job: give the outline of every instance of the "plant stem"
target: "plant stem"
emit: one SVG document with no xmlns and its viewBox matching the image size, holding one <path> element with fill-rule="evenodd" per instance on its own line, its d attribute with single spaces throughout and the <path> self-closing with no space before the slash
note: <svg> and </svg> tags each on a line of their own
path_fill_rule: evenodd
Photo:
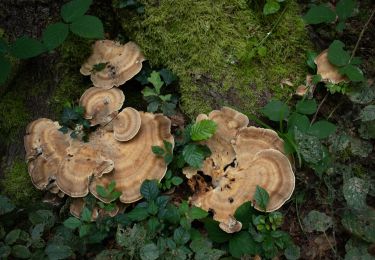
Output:
<svg viewBox="0 0 375 260">
<path fill-rule="evenodd" d="M 325 231 L 323 231 L 325 237 L 328 243 L 336 258 L 334 259 L 337 259 L 337 253 L 331 242 L 328 237 Z"/>
<path fill-rule="evenodd" d="M 359 44 L 367 28 L 375 13 L 375 9 L 374 8 L 370 16 L 366 22 L 359 36 L 355 46 L 352 52 L 349 62 L 351 61 L 355 54 L 359 46 Z"/>
<path fill-rule="evenodd" d="M 327 120 L 330 119 L 339 106 L 342 106 L 340 105 L 344 102 L 340 101 L 333 109 L 327 118 Z"/>
<path fill-rule="evenodd" d="M 328 92 L 327 92 L 323 99 L 320 103 L 315 114 L 314 115 L 312 120 L 310 126 L 314 123 L 321 108 L 323 104 L 326 100 L 329 94 Z"/>
<path fill-rule="evenodd" d="M 307 236 L 305 230 L 303 228 L 300 217 L 299 212 L 297 200 L 295 204 L 296 208 L 296 213 L 299 225 L 302 231 L 307 238 Z"/>
</svg>

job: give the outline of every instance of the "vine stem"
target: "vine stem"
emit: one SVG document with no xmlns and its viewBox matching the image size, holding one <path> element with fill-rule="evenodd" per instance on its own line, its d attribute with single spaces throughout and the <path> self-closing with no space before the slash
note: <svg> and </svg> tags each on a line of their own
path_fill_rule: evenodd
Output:
<svg viewBox="0 0 375 260">
<path fill-rule="evenodd" d="M 351 61 L 353 58 L 359 46 L 359 44 L 370 22 L 374 16 L 375 12 L 375 7 L 372 11 L 372 12 L 370 16 L 366 22 L 362 30 L 361 31 L 355 46 L 353 50 L 349 61 Z"/>
<path fill-rule="evenodd" d="M 312 125 L 315 121 L 320 110 L 323 104 L 326 100 L 329 94 L 328 92 L 327 92 L 323 99 L 320 103 L 317 109 L 317 110 L 314 115 L 310 125 Z"/>
</svg>

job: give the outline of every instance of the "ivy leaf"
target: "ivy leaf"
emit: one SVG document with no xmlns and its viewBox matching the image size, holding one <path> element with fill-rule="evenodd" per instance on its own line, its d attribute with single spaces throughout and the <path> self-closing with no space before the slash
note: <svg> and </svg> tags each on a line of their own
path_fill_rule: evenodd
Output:
<svg viewBox="0 0 375 260">
<path fill-rule="evenodd" d="M 360 82 L 365 80 L 363 79 L 365 79 L 362 71 L 356 66 L 349 64 L 344 67 L 339 69 L 339 72 L 342 74 L 347 76 L 351 81 L 356 82 Z"/>
<path fill-rule="evenodd" d="M 77 114 L 73 109 L 66 107 L 64 107 L 62 115 L 61 120 L 63 124 L 69 124 L 70 121 L 73 121 L 78 119 L 79 118 Z"/>
<path fill-rule="evenodd" d="M 257 206 L 261 209 L 265 211 L 266 211 L 267 206 L 269 201 L 269 195 L 267 191 L 261 187 L 257 185 L 255 193 L 253 198 L 254 198 L 255 201 Z"/>
<path fill-rule="evenodd" d="M 307 231 L 311 232 L 315 231 L 324 232 L 332 226 L 333 222 L 332 223 L 332 218 L 327 215 L 324 213 L 314 210 L 313 210 L 309 212 L 309 213 L 303 220 L 304 225 Z"/>
<path fill-rule="evenodd" d="M 362 111 L 360 113 L 360 117 L 362 121 L 366 122 L 370 121 L 375 120 L 375 105 L 369 105 L 365 107 L 364 107 Z"/>
<path fill-rule="evenodd" d="M 343 49 L 345 45 L 341 41 L 337 40 L 334 40 L 331 44 L 328 49 L 328 61 L 334 65 L 339 66 L 339 67 L 347 65 L 350 59 L 350 56 L 348 52 Z"/>
<path fill-rule="evenodd" d="M 205 146 L 194 144 L 189 144 L 184 147 L 182 154 L 185 161 L 191 166 L 195 168 L 201 168 L 204 158 L 210 154 L 210 153 L 209 149 Z"/>
<path fill-rule="evenodd" d="M 43 44 L 37 40 L 26 36 L 22 36 L 24 37 L 19 38 L 12 44 L 10 48 L 10 52 L 16 57 L 20 59 L 26 59 L 37 56 L 46 51 L 46 50 Z"/>
<path fill-rule="evenodd" d="M 8 213 L 14 210 L 15 208 L 15 207 L 12 203 L 7 197 L 0 195 L 0 216 Z"/>
<path fill-rule="evenodd" d="M 229 241 L 229 251 L 231 255 L 237 258 L 240 258 L 245 255 L 253 255 L 257 254 L 259 250 L 257 244 L 253 239 L 249 233 L 245 231 L 241 231 L 241 232 L 235 234 Z"/>
<path fill-rule="evenodd" d="M 297 102 L 296 107 L 297 112 L 302 113 L 300 114 L 310 115 L 315 113 L 317 109 L 317 104 L 315 99 L 308 100 L 304 99 L 306 100 L 301 100 Z"/>
<path fill-rule="evenodd" d="M 347 203 L 350 208 L 359 210 L 368 208 L 367 207 L 366 200 L 367 193 L 369 192 L 369 183 L 364 180 L 357 177 L 353 177 L 346 181 L 343 186 L 343 192 L 345 199 Z"/>
<path fill-rule="evenodd" d="M 276 1 L 272 0 L 268 0 L 264 6 L 263 10 L 263 14 L 266 15 L 268 15 L 276 13 L 280 8 L 280 4 Z"/>
<path fill-rule="evenodd" d="M 12 256 L 16 257 L 17 258 L 25 259 L 29 259 L 31 255 L 31 253 L 27 247 L 23 245 L 16 245 L 12 247 L 12 253 L 11 251 Z"/>
<path fill-rule="evenodd" d="M 73 0 L 63 5 L 61 9 L 61 15 L 64 21 L 68 23 L 74 22 L 75 21 L 79 18 L 83 16 L 88 10 L 91 4 L 92 4 L 92 0 Z"/>
<path fill-rule="evenodd" d="M 155 180 L 145 180 L 142 184 L 140 190 L 142 196 L 148 201 L 150 201 L 156 199 L 159 194 L 159 190 L 157 181 Z"/>
<path fill-rule="evenodd" d="M 104 28 L 102 23 L 100 19 L 94 16 L 86 15 L 83 16 L 78 18 L 70 25 L 70 30 L 75 34 L 81 37 L 91 39 L 103 39 L 104 37 Z"/>
<path fill-rule="evenodd" d="M 67 37 L 69 33 L 69 26 L 65 24 L 60 22 L 61 23 L 56 23 L 48 25 L 46 29 L 43 32 L 42 39 L 44 44 L 47 48 L 50 51 L 61 45 L 65 40 Z"/>
<path fill-rule="evenodd" d="M 68 258 L 73 255 L 73 253 L 72 249 L 68 246 L 64 245 L 60 245 L 52 243 L 53 244 L 48 244 L 48 245 L 45 250 L 45 252 L 49 258 L 50 259 L 64 259 Z"/>
<path fill-rule="evenodd" d="M 180 227 L 176 229 L 175 230 L 173 236 L 174 241 L 179 245 L 183 245 L 187 243 L 190 239 L 190 233 L 188 231 L 181 227 Z"/>
<path fill-rule="evenodd" d="M 8 59 L 0 55 L 0 85 L 5 83 L 11 71 L 11 64 Z"/>
<path fill-rule="evenodd" d="M 261 109 L 261 113 L 262 113 L 271 120 L 274 121 L 278 122 L 283 120 L 287 118 L 289 116 L 290 110 L 289 112 L 289 107 L 284 103 L 278 100 L 274 100 L 270 102 L 265 106 L 265 107 Z"/>
<path fill-rule="evenodd" d="M 199 141 L 206 140 L 212 137 L 216 131 L 217 127 L 217 124 L 212 120 L 202 120 L 192 125 L 190 133 L 192 141 Z"/>
<path fill-rule="evenodd" d="M 153 243 L 149 243 L 141 247 L 140 252 L 140 258 L 143 260 L 154 260 L 158 259 L 160 254 L 159 251 L 158 247 Z"/>
<path fill-rule="evenodd" d="M 154 87 L 158 95 L 159 93 L 160 95 L 160 90 L 164 83 L 161 79 L 159 73 L 155 71 L 153 71 L 148 79 L 148 80 Z"/>
<path fill-rule="evenodd" d="M 340 20 L 344 20 L 352 16 L 352 14 L 356 6 L 356 5 L 355 1 L 351 0 L 340 0 L 337 4 L 335 9 L 338 16 Z"/>
<path fill-rule="evenodd" d="M 66 227 L 70 229 L 75 229 L 79 227 L 80 225 L 81 227 L 81 221 L 78 219 L 74 217 L 70 217 L 64 221 L 63 224 Z"/>
<path fill-rule="evenodd" d="M 320 120 L 312 125 L 308 131 L 308 133 L 319 138 L 319 139 L 323 139 L 326 138 L 335 132 L 337 128 L 335 125 L 325 120 Z"/>
<path fill-rule="evenodd" d="M 335 13 L 330 7 L 325 4 L 321 4 L 317 6 L 315 6 L 315 5 L 311 7 L 307 13 L 303 16 L 305 23 L 310 24 L 330 23 L 335 21 L 336 17 Z"/>
</svg>

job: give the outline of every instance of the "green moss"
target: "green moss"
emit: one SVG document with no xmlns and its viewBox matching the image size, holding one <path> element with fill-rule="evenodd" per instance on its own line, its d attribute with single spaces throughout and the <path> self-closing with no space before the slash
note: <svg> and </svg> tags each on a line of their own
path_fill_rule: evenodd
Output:
<svg viewBox="0 0 375 260">
<path fill-rule="evenodd" d="M 5 177 L 0 183 L 1 188 L 3 194 L 9 197 L 16 205 L 24 207 L 34 201 L 39 201 L 42 193 L 40 191 L 36 190 L 32 183 L 28 174 L 27 169 L 26 163 L 20 160 L 14 160 L 12 167 L 5 171 Z"/>
<path fill-rule="evenodd" d="M 298 7 L 295 1 L 289 1 L 287 9 L 273 32 L 262 44 L 266 49 L 266 56 L 260 57 L 257 53 L 257 46 L 272 28 L 281 13 L 265 17 L 250 9 L 246 0 L 190 0 L 177 2 L 170 0 L 157 1 L 153 0 L 141 0 L 145 7 L 145 14 L 141 16 L 128 12 L 120 15 L 124 20 L 122 25 L 129 37 L 138 43 L 153 66 L 168 67 L 179 76 L 182 108 L 190 116 L 226 105 L 236 107 L 245 112 L 254 112 L 255 108 L 263 105 L 271 96 L 282 97 L 288 96 L 294 89 L 289 87 L 282 89 L 280 85 L 281 80 L 287 78 L 296 84 L 303 81 L 306 69 L 304 63 L 305 50 L 310 46 L 303 22 L 300 17 Z"/>
</svg>

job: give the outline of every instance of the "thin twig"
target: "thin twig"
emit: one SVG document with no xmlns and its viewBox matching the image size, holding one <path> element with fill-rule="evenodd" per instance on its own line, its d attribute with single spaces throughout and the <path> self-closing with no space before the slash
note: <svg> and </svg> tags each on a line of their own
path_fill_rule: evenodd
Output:
<svg viewBox="0 0 375 260">
<path fill-rule="evenodd" d="M 336 258 L 337 260 L 337 253 L 331 242 L 328 237 L 325 231 L 323 231 L 325 237 L 328 243 Z"/>
<path fill-rule="evenodd" d="M 343 104 L 342 99 L 333 109 L 327 118 L 327 120 L 330 119 L 339 106 L 341 106 L 342 102 Z"/>
<path fill-rule="evenodd" d="M 323 99 L 320 103 L 315 114 L 314 115 L 310 125 L 312 125 L 315 121 L 320 110 L 323 104 L 326 100 L 329 94 L 328 92 L 327 92 Z"/>
<path fill-rule="evenodd" d="M 352 52 L 349 62 L 351 61 L 355 54 L 359 46 L 359 44 L 367 28 L 375 13 L 375 9 L 374 8 L 369 18 L 365 24 L 359 36 L 355 46 Z"/>
<path fill-rule="evenodd" d="M 296 213 L 298 222 L 301 229 L 305 236 L 306 238 L 307 236 L 305 230 L 303 228 L 300 217 L 299 212 L 297 200 L 295 204 L 296 209 Z"/>
</svg>

